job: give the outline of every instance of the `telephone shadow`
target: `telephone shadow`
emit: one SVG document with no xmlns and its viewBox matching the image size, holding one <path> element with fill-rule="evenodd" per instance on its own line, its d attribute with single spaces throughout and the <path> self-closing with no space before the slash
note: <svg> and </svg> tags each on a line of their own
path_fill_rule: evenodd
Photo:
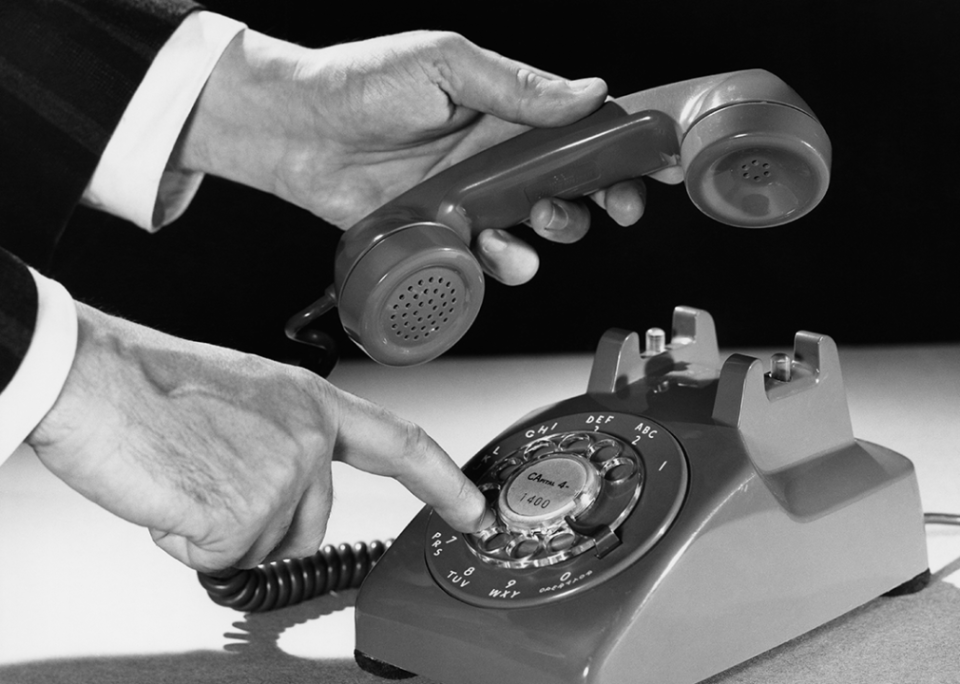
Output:
<svg viewBox="0 0 960 684">
<path fill-rule="evenodd" d="M 187 653 L 135 656 L 88 657 L 39 661 L 0 667 L 0 684 L 59 684 L 96 682 L 100 684 L 165 684 L 199 682 L 206 684 L 294 684 L 300 682 L 335 684 L 372 684 L 381 680 L 360 670 L 352 659 L 329 659 L 317 660 L 289 655 L 279 647 L 281 634 L 297 625 L 316 620 L 353 606 L 356 599 L 357 590 L 346 590 L 274 612 L 243 614 L 233 625 L 236 629 L 223 635 L 226 641 L 222 651 L 196 651 Z"/>
<path fill-rule="evenodd" d="M 917 594 L 873 601 L 805 635 L 709 679 L 701 684 L 829 684 L 833 682 L 960 682 L 956 654 L 960 649 L 960 589 L 942 580 L 960 569 L 959 557 L 934 574 L 931 585 Z M 196 682 L 207 684 L 269 684 L 278 683 L 373 684 L 387 681 L 361 671 L 351 659 L 311 659 L 288 655 L 279 646 L 279 638 L 286 630 L 355 605 L 356 590 L 336 593 L 272 613 L 250 613 L 234 624 L 237 630 L 224 635 L 229 641 L 222 651 L 200 651 L 180 654 L 47 660 L 0 667 L 0 684 L 65 684 L 93 682 L 100 684 L 164 684 Z M 411 684 L 429 684 L 430 680 L 420 677 L 408 680 Z"/>
</svg>

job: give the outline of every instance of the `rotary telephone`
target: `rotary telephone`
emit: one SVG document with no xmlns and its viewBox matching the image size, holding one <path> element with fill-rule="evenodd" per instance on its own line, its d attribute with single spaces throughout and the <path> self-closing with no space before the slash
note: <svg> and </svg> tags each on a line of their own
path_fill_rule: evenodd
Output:
<svg viewBox="0 0 960 684">
<path fill-rule="evenodd" d="M 465 466 L 497 515 L 494 526 L 474 534 L 459 534 L 428 509 L 421 511 L 386 552 L 383 544 L 327 547 L 312 559 L 270 565 L 248 575 L 200 579 L 215 601 L 243 610 L 265 610 L 331 590 L 361 586 L 356 605 L 357 661 L 364 669 L 396 679 L 416 672 L 446 684 L 498 684 L 505 681 L 551 684 L 694 683 L 804 633 L 888 591 L 917 591 L 929 576 L 918 487 L 911 461 L 887 449 L 853 438 L 836 346 L 828 336 L 798 332 L 792 355 L 776 354 L 767 373 L 758 359 L 736 354 L 720 363 L 713 320 L 704 310 L 677 307 L 669 343 L 661 329 L 647 331 L 642 349 L 638 334 L 612 329 L 600 341 L 586 393 L 532 413 L 498 436 Z M 515 226 L 541 197 L 577 197 L 625 179 L 679 166 L 693 204 L 722 223 L 762 228 L 795 220 L 815 207 L 828 188 L 831 148 L 827 135 L 804 101 L 780 79 L 763 70 L 749 70 L 686 81 L 618 98 L 570 127 L 529 131 L 436 175 L 372 213 L 344 234 L 336 254 L 335 281 L 318 301 L 289 320 L 286 333 L 301 342 L 318 342 L 309 324 L 336 305 L 346 333 L 381 364 L 404 365 L 426 362 L 454 345 L 474 320 L 483 296 L 483 274 L 468 247 L 479 230 Z"/>
<path fill-rule="evenodd" d="M 923 516 L 912 462 L 889 449 L 853 438 L 836 345 L 828 336 L 797 332 L 792 355 L 775 354 L 766 373 L 761 360 L 736 353 L 720 364 L 713 319 L 703 310 L 677 307 L 669 345 L 662 330 L 648 330 L 643 350 L 637 334 L 611 329 L 600 341 L 585 393 L 528 415 L 484 447 L 463 469 L 483 490 L 498 518 L 494 526 L 474 534 L 460 534 L 426 508 L 405 529 L 364 580 L 356 604 L 356 658 L 362 667 L 385 677 L 416 673 L 446 684 L 498 684 L 509 680 L 550 684 L 693 684 L 813 629 L 885 593 L 907 593 L 921 589 L 929 578 Z"/>
<path fill-rule="evenodd" d="M 327 546 L 312 558 L 274 563 L 227 577 L 200 577 L 214 601 L 244 611 L 270 610 L 332 590 L 360 587 L 356 602 L 356 660 L 363 669 L 393 680 L 419 674 L 445 684 L 499 684 L 508 680 L 545 684 L 693 684 L 799 636 L 879 596 L 918 592 L 929 580 L 924 522 L 915 470 L 906 457 L 853 436 L 836 345 L 828 336 L 798 331 L 792 354 L 775 353 L 768 363 L 737 353 L 720 362 L 713 318 L 704 310 L 676 307 L 669 344 L 663 329 L 648 329 L 642 349 L 638 333 L 613 329 L 600 340 L 585 393 L 533 412 L 500 434 L 463 467 L 497 514 L 495 524 L 474 534 L 457 533 L 428 508 L 423 509 L 387 549 L 383 544 Z"/>
</svg>

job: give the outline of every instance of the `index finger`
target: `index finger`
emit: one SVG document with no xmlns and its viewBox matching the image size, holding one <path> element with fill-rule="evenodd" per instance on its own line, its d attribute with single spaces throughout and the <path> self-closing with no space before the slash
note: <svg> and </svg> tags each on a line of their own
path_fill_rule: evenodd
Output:
<svg viewBox="0 0 960 684">
<path fill-rule="evenodd" d="M 488 510 L 484 496 L 443 449 L 418 426 L 395 415 L 380 406 L 344 392 L 340 392 L 341 400 L 339 425 L 334 450 L 334 458 L 366 472 L 396 479 L 418 498 L 431 507 L 455 529 L 465 532 L 473 532 L 493 524 L 492 513 Z"/>
</svg>

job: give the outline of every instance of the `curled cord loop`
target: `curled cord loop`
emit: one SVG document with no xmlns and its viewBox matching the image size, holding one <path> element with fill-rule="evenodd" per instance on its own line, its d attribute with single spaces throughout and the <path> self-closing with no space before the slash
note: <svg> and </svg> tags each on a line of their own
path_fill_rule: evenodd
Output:
<svg viewBox="0 0 960 684">
<path fill-rule="evenodd" d="M 390 542 L 373 541 L 369 543 L 330 545 L 325 546 L 312 556 L 301 559 L 289 559 L 263 564 L 248 570 L 234 570 L 224 575 L 211 575 L 198 572 L 198 580 L 215 603 L 244 612 L 263 612 L 294 605 L 330 592 L 357 588 L 389 546 Z"/>
</svg>

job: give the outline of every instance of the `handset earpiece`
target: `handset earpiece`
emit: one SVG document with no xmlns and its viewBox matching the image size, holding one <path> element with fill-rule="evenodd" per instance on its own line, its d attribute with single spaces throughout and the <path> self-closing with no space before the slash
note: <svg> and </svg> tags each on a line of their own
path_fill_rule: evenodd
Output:
<svg viewBox="0 0 960 684">
<path fill-rule="evenodd" d="M 765 227 L 796 220 L 821 200 L 829 182 L 830 144 L 827 135 L 804 102 L 782 81 L 765 70 L 751 70 L 696 79 L 636 93 L 610 102 L 583 120 L 560 128 L 532 130 L 486 150 L 417 185 L 361 220 L 342 236 L 335 258 L 335 281 L 324 297 L 288 321 L 287 336 L 303 341 L 301 332 L 317 317 L 337 305 L 345 332 L 376 361 L 393 366 L 417 365 L 439 356 L 459 340 L 475 319 L 485 292 L 482 269 L 469 249 L 475 236 L 484 229 L 512 227 L 526 218 L 533 204 L 544 197 L 576 198 L 627 179 L 647 175 L 669 167 L 682 167 L 690 199 L 706 214 L 723 223 L 747 227 Z"/>
</svg>

